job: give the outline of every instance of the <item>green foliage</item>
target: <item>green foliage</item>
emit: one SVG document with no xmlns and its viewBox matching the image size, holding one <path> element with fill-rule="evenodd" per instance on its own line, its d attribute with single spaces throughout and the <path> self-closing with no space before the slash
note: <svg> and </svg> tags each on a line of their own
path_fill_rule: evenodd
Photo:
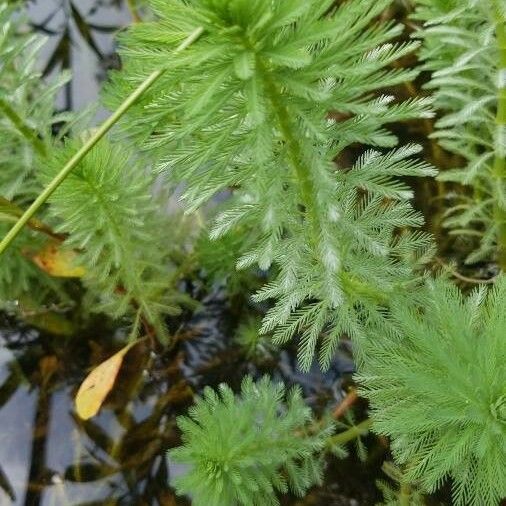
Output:
<svg viewBox="0 0 506 506">
<path fill-rule="evenodd" d="M 87 300 L 95 310 L 104 311 L 115 317 L 137 314 L 152 325 L 160 337 L 164 336 L 163 315 L 177 313 L 179 304 L 187 299 L 173 290 L 176 271 L 169 258 L 175 246 L 168 236 L 172 227 L 169 219 L 160 215 L 161 201 L 152 195 L 153 175 L 122 144 L 112 146 L 104 141 L 78 166 L 52 196 L 51 205 L 42 212 L 42 220 L 65 238 L 64 246 L 79 251 L 79 261 L 86 271 Z M 43 188 L 82 145 L 82 140 L 62 140 L 69 132 L 73 116 L 69 114 L 55 114 L 54 107 L 56 94 L 69 77 L 63 76 L 50 86 L 43 81 L 37 67 L 39 52 L 44 40 L 39 37 L 23 33 L 23 19 L 18 11 L 1 2 L 0 7 L 0 134 L 2 138 L 0 149 L 0 234 L 4 235 L 26 207 L 36 198 Z M 0 272 L 0 300 L 4 307 L 13 307 L 9 302 L 19 299 L 31 305 L 62 301 L 66 296 L 61 283 L 38 269 L 28 257 L 47 243 L 47 236 L 26 228 L 2 257 Z M 57 123 L 61 130 L 54 136 L 52 129 Z"/>
<path fill-rule="evenodd" d="M 152 194 L 153 177 L 124 145 L 101 142 L 77 167 L 50 198 L 50 212 L 54 219 L 57 231 L 68 235 L 65 245 L 80 251 L 79 261 L 86 270 L 85 282 L 95 296 L 97 309 L 111 314 L 116 317 L 139 310 L 163 335 L 161 315 L 178 312 L 177 297 L 170 289 L 175 271 L 168 258 L 171 248 L 168 236 L 170 228 L 169 219 L 160 215 L 160 203 Z M 80 148 L 82 141 L 74 140 L 66 143 L 65 147 L 54 151 L 49 160 L 41 160 L 39 176 L 44 184 L 49 182 L 58 172 L 67 159 Z"/>
<path fill-rule="evenodd" d="M 196 259 L 199 265 L 203 270 L 206 277 L 211 283 L 225 284 L 228 294 L 231 296 L 242 294 L 259 286 L 259 282 L 252 269 L 236 270 L 236 264 L 237 258 L 247 248 L 249 233 L 245 231 L 237 234 L 230 234 L 223 236 L 216 240 L 211 240 L 207 229 L 203 230 L 194 247 Z"/>
<path fill-rule="evenodd" d="M 271 358 L 276 354 L 277 350 L 270 336 L 259 334 L 258 330 L 260 325 L 259 318 L 252 316 L 250 316 L 240 324 L 236 332 L 235 338 L 234 340 L 243 351 L 248 359 L 255 361 L 260 361 Z"/>
<path fill-rule="evenodd" d="M 379 479 L 376 483 L 383 495 L 384 499 L 380 506 L 425 506 L 425 502 L 423 496 L 409 481 L 407 482 L 401 470 L 396 466 L 390 462 L 385 462 L 382 467 L 385 474 L 398 486 L 394 487 L 389 482 Z"/>
<path fill-rule="evenodd" d="M 407 118 L 427 116 L 428 100 L 419 98 L 396 104 L 391 96 L 376 93 L 415 77 L 416 71 L 390 68 L 391 63 L 417 48 L 417 42 L 398 44 L 389 42 L 403 32 L 400 25 L 373 22 L 391 1 L 350 0 L 336 9 L 333 0 L 301 0 L 271 1 L 151 0 L 159 20 L 134 26 L 120 39 L 124 68 L 112 78 L 106 101 L 113 107 L 154 69 L 167 68 L 165 75 L 144 95 L 123 125 L 125 132 L 160 158 L 159 169 L 173 180 L 187 183 L 183 199 L 191 212 L 223 189 L 232 188 L 234 195 L 216 219 L 210 233 L 212 239 L 246 232 L 251 247 L 236 260 L 239 269 L 258 264 L 262 270 L 277 265 L 276 278 L 255 295 L 258 301 L 272 299 L 276 302 L 264 321 L 262 332 L 274 331 L 279 344 L 299 334 L 301 367 L 308 369 L 320 342 L 320 363 L 327 367 L 343 331 L 357 338 L 364 335 L 361 323 L 367 318 L 379 321 L 386 295 L 412 280 L 410 261 L 430 243 L 426 235 L 407 231 L 423 222 L 409 202 L 413 192 L 397 177 L 433 175 L 433 169 L 412 158 L 420 149 L 412 145 L 389 152 L 367 151 L 352 168 L 334 162 L 345 149 L 357 143 L 378 148 L 392 148 L 398 141 L 384 126 Z M 198 26 L 204 26 L 205 34 L 183 54 L 172 55 L 173 47 Z M 402 236 L 395 235 L 398 228 L 406 229 Z"/>
<path fill-rule="evenodd" d="M 37 67 L 41 48 L 45 41 L 42 37 L 23 32 L 23 16 L 6 2 L 0 1 L 0 196 L 16 206 L 24 206 L 35 198 L 41 190 L 41 186 L 35 176 L 37 155 L 51 148 L 53 125 L 70 120 L 69 114 L 56 114 L 54 110 L 55 96 L 69 77 L 64 74 L 50 84 L 43 82 Z M 4 307 L 9 302 L 28 296 L 43 302 L 58 284 L 50 281 L 27 257 L 27 253 L 41 245 L 41 236 L 26 229 L 9 250 L 2 256 L 0 272 L 0 306 Z M 4 236 L 17 217 L 11 210 L 11 206 L 2 202 L 0 206 L 0 236 Z"/>
<path fill-rule="evenodd" d="M 396 148 L 397 140 L 387 129 L 388 124 L 430 114 L 426 98 L 399 103 L 381 92 L 416 76 L 416 72 L 390 66 L 417 47 L 418 42 L 391 43 L 403 30 L 395 24 L 375 22 L 391 1 L 350 0 L 335 8 L 332 0 L 150 0 L 158 19 L 133 27 L 122 39 L 124 69 L 113 77 L 106 99 L 114 106 L 156 69 L 168 70 L 135 105 L 122 130 L 153 157 L 171 182 L 186 182 L 183 200 L 192 212 L 224 190 L 232 192 L 212 224 L 209 242 L 201 244 L 210 274 L 223 275 L 223 264 L 271 270 L 272 278 L 255 296 L 256 301 L 275 300 L 261 327 L 280 344 L 298 335 L 301 366 L 308 369 L 319 346 L 321 364 L 327 367 L 343 331 L 356 339 L 364 394 L 370 398 L 376 430 L 392 438 L 395 458 L 406 468 L 405 478 L 432 492 L 450 475 L 458 504 L 492 504 L 506 495 L 505 399 L 504 346 L 506 285 L 503 277 L 486 301 L 483 289 L 465 299 L 443 280 L 433 281 L 424 295 L 423 308 L 406 302 L 405 288 L 414 281 L 413 262 L 431 243 L 425 234 L 408 230 L 422 225 L 422 217 L 411 208 L 412 192 L 400 177 L 433 175 L 431 167 L 412 158 L 421 150 L 415 145 Z M 76 250 L 94 308 L 118 316 L 139 314 L 163 336 L 163 315 L 177 312 L 177 298 L 169 288 L 177 275 L 163 231 L 170 228 L 152 192 L 154 174 L 122 144 L 101 143 L 90 152 L 52 196 L 43 218 L 66 238 L 63 246 Z M 277 504 L 276 493 L 291 490 L 300 495 L 320 479 L 328 426 L 318 432 L 298 390 L 285 397 L 285 388 L 265 379 L 256 384 L 247 377 L 238 398 L 224 385 L 219 394 L 209 389 L 180 424 L 185 445 L 171 453 L 176 460 L 193 466 L 177 483 L 180 493 L 193 493 L 195 505 Z M 417 18 L 428 23 L 422 31 L 424 68 L 431 71 L 437 106 L 447 113 L 437 124 L 440 145 L 466 159 L 466 167 L 444 173 L 444 179 L 474 186 L 473 204 L 466 200 L 451 210 L 447 225 L 483 234 L 480 250 L 468 260 L 484 258 L 496 250 L 504 192 L 496 168 L 503 135 L 502 124 L 496 125 L 497 94 L 496 77 L 501 57 L 495 34 L 497 19 L 487 16 L 492 3 L 418 0 Z M 12 9 L 1 3 L 0 133 L 5 139 L 0 150 L 0 190 L 13 206 L 26 207 L 83 143 L 79 140 L 52 139 L 52 125 L 68 118 L 54 114 L 54 97 L 65 78 L 47 87 L 35 67 L 40 40 L 20 33 L 20 21 L 13 22 Z M 43 237 L 25 230 L 1 266 L 0 293 L 14 297 L 33 288 L 34 266 L 25 260 L 25 248 L 43 244 Z M 173 55 L 173 48 L 198 26 L 203 26 L 206 34 L 183 54 Z M 239 329 L 243 344 L 256 352 L 263 344 L 248 321 Z M 351 147 L 364 146 L 363 153 L 351 167 L 346 161 Z M 8 202 L 2 209 L 2 219 L 10 224 L 14 216 Z M 395 502 L 398 494 L 385 489 L 386 499 Z"/>
<path fill-rule="evenodd" d="M 125 137 L 115 144 L 105 140 L 91 149 L 51 196 L 37 224 L 31 220 L 2 259 L 0 270 L 0 303 L 34 293 L 44 302 L 65 299 L 64 285 L 39 271 L 27 257 L 57 235 L 85 270 L 86 299 L 95 310 L 127 318 L 164 338 L 164 316 L 176 313 L 185 298 L 171 288 L 198 263 L 211 280 L 226 280 L 230 293 L 256 289 L 258 279 L 250 274 L 258 267 L 270 278 L 254 295 L 255 302 L 273 301 L 261 325 L 254 318 L 241 324 L 235 341 L 256 359 L 274 352 L 265 335 L 280 345 L 297 336 L 301 367 L 307 371 L 318 352 L 321 366 L 328 367 L 343 332 L 354 339 L 362 394 L 370 400 L 375 429 L 392 439 L 392 451 L 400 467 L 390 473 L 400 490 L 381 484 L 387 504 L 422 504 L 421 490 L 432 492 L 451 477 L 456 505 L 494 505 L 506 496 L 506 343 L 506 279 L 503 275 L 488 295 L 481 288 L 465 298 L 445 280 L 429 281 L 420 293 L 417 269 L 431 247 L 431 237 L 417 230 L 424 221 L 410 203 L 413 196 L 406 177 L 435 175 L 431 166 L 416 159 L 422 148 L 414 143 L 399 147 L 387 125 L 430 116 L 431 100 L 417 97 L 400 103 L 388 94 L 397 86 L 416 77 L 418 71 L 403 68 L 398 60 L 419 48 L 420 41 L 399 42 L 404 28 L 380 17 L 394 0 L 147 0 L 155 20 L 138 24 L 121 36 L 122 70 L 113 75 L 105 95 L 107 104 L 116 107 L 153 72 L 164 71 L 131 108 L 119 131 L 155 161 L 156 171 L 143 155 L 125 147 Z M 474 194 L 461 197 L 447 214 L 446 224 L 458 234 L 480 235 L 480 247 L 467 258 L 468 262 L 495 257 L 506 267 L 506 5 L 503 0 L 416 0 L 424 68 L 431 72 L 436 106 L 442 112 L 434 138 L 464 163 L 442 174 L 441 179 L 471 186 Z M 314 420 L 298 389 L 291 392 L 265 378 L 257 383 L 247 377 L 238 396 L 224 384 L 217 392 L 207 388 L 186 417 L 179 418 L 184 444 L 170 454 L 175 461 L 190 466 L 176 482 L 178 493 L 191 495 L 195 506 L 279 505 L 277 495 L 290 490 L 301 496 L 322 477 L 324 450 L 344 455 L 342 444 L 358 438 L 358 455 L 366 458 L 361 438 L 373 423 L 370 419 L 354 424 L 335 437 L 328 423 Z M 35 69 L 42 40 L 23 32 L 23 22 L 4 1 L 0 2 L 0 229 L 2 235 L 84 143 L 69 127 L 70 116 L 54 112 L 54 98 L 67 76 L 47 85 Z M 159 171 L 170 184 L 181 184 L 188 213 L 225 194 L 205 239 L 200 239 L 188 261 L 185 248 L 174 250 L 174 243 L 185 240 L 183 226 L 176 232 L 163 210 L 164 200 L 152 192 Z M 173 50 L 200 26 L 203 35 L 182 53 Z"/>
<path fill-rule="evenodd" d="M 184 445 L 170 452 L 171 459 L 190 466 L 186 474 L 176 479 L 176 488 L 180 494 L 191 494 L 193 506 L 266 506 L 279 504 L 275 492 L 287 493 L 289 489 L 301 497 L 309 487 L 321 480 L 323 461 L 321 453 L 331 429 L 327 427 L 315 433 L 309 431 L 312 418 L 310 409 L 305 406 L 299 390 L 295 389 L 287 394 L 283 385 L 273 383 L 266 377 L 255 384 L 250 376 L 243 380 L 240 397 L 235 396 L 229 387 L 222 385 L 217 393 L 208 387 L 203 396 L 191 409 L 188 417 L 179 418 L 178 424 L 183 433 Z"/>
<path fill-rule="evenodd" d="M 393 488 L 386 482 L 381 480 L 377 482 L 377 486 L 383 494 L 384 501 L 378 504 L 378 506 L 425 506 L 426 502 L 424 500 L 423 495 L 416 491 L 414 493 L 409 490 L 398 490 Z"/>
<path fill-rule="evenodd" d="M 38 65 L 41 47 L 46 43 L 43 37 L 23 32 L 23 16 L 5 2 L 0 2 L 0 133 L 2 140 L 0 147 L 0 186 L 2 196 L 8 199 L 16 199 L 17 204 L 24 205 L 40 193 L 40 186 L 33 176 L 35 172 L 35 160 L 38 153 L 51 148 L 52 130 L 53 125 L 70 119 L 70 114 L 55 114 L 54 105 L 56 94 L 68 79 L 69 75 L 62 75 L 53 83 L 47 84 L 42 80 Z M 9 107 L 18 117 L 20 125 L 10 120 L 4 107 Z M 21 124 L 25 129 L 19 129 Z"/>
<path fill-rule="evenodd" d="M 398 462 L 406 466 L 406 475 L 410 480 L 419 481 L 426 490 L 435 491 L 447 477 L 452 477 L 455 503 L 459 505 L 495 505 L 506 496 L 506 372 L 504 365 L 506 361 L 506 277 L 502 276 L 489 294 L 481 287 L 464 299 L 456 287 L 443 280 L 436 280 L 429 283 L 423 308 L 394 304 L 392 310 L 392 331 L 387 336 L 382 332 L 373 332 L 369 341 L 364 344 L 364 362 L 357 377 L 362 386 L 362 394 L 371 401 L 375 431 L 392 438 L 392 450 Z"/>
<path fill-rule="evenodd" d="M 501 121 L 495 119 L 501 86 L 506 93 L 506 83 L 501 85 L 506 58 L 500 54 L 496 31 L 501 15 L 495 8 L 506 8 L 502 2 L 491 0 L 417 0 L 416 19 L 424 22 L 426 26 L 417 33 L 424 41 L 420 54 L 425 69 L 432 72 L 432 79 L 426 88 L 434 92 L 435 106 L 441 110 L 442 116 L 437 122 L 434 137 L 441 146 L 459 156 L 459 167 L 442 172 L 439 176 L 441 180 L 456 182 L 470 187 L 472 191 L 454 193 L 453 205 L 447 213 L 446 224 L 456 234 L 479 238 L 477 249 L 469 254 L 467 262 L 472 263 L 480 260 L 495 258 L 498 247 L 500 229 L 506 225 L 506 175 L 504 167 L 498 171 L 497 157 L 504 159 L 506 155 L 506 117 Z M 503 11 L 504 32 L 506 36 L 506 16 Z"/>
</svg>

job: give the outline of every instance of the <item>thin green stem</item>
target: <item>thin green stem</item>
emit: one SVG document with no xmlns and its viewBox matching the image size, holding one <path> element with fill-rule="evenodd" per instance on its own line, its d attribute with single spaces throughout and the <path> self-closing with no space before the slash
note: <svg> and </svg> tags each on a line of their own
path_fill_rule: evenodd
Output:
<svg viewBox="0 0 506 506">
<path fill-rule="evenodd" d="M 0 243 L 0 256 L 20 232 L 27 223 L 54 192 L 72 171 L 121 118 L 137 101 L 158 79 L 164 73 L 166 69 L 161 69 L 155 71 L 148 76 L 104 123 L 98 128 L 94 134 L 78 151 L 67 163 L 25 212 Z M 199 38 L 203 32 L 203 28 L 200 27 L 195 30 L 175 49 L 175 53 L 181 52 L 189 46 Z"/>
<path fill-rule="evenodd" d="M 345 271 L 341 271 L 340 276 L 344 291 L 351 294 L 355 294 L 361 297 L 371 300 L 380 305 L 388 306 L 390 295 L 388 291 L 384 291 L 371 284 L 366 283 L 351 275 Z"/>
<path fill-rule="evenodd" d="M 47 150 L 44 142 L 40 139 L 35 131 L 27 125 L 23 120 L 10 105 L 8 102 L 1 98 L 0 99 L 0 111 L 4 113 L 6 117 L 10 120 L 15 127 L 33 146 L 39 155 L 45 157 L 47 154 Z"/>
<path fill-rule="evenodd" d="M 496 124 L 497 125 L 495 157 L 493 169 L 493 174 L 495 181 L 496 194 L 494 197 L 495 206 L 494 211 L 494 216 L 498 229 L 498 259 L 499 265 L 503 271 L 506 271 L 506 210 L 505 206 L 506 198 L 506 192 L 505 188 L 506 184 L 506 19 L 503 14 L 501 7 L 496 0 L 493 0 L 496 22 L 496 34 L 499 51 L 497 106 Z"/>
<path fill-rule="evenodd" d="M 343 445 L 359 437 L 367 434 L 370 430 L 373 424 L 372 418 L 368 418 L 357 425 L 353 426 L 346 430 L 329 438 L 327 442 L 329 446 Z"/>
<path fill-rule="evenodd" d="M 136 312 L 136 313 L 133 325 L 128 337 L 128 343 L 130 343 L 136 341 L 138 337 L 141 322 L 142 310 L 141 308 L 138 308 Z"/>
</svg>

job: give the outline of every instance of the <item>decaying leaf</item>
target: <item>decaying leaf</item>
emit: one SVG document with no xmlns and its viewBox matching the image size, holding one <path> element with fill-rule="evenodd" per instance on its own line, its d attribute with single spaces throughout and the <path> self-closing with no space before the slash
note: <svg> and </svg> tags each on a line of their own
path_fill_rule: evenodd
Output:
<svg viewBox="0 0 506 506">
<path fill-rule="evenodd" d="M 91 371 L 79 388 L 75 401 L 77 414 L 82 420 L 88 420 L 97 414 L 104 401 L 108 394 L 112 389 L 115 381 L 120 369 L 125 356 L 131 348 L 141 341 L 136 341 L 129 344 Z"/>
<path fill-rule="evenodd" d="M 24 319 L 24 321 L 40 330 L 42 330 L 56 336 L 72 336 L 76 330 L 75 325 L 62 314 L 52 311 L 44 311 L 39 313 L 27 315 Z"/>
<path fill-rule="evenodd" d="M 58 242 L 51 242 L 31 258 L 37 266 L 50 275 L 55 277 L 74 278 L 80 278 L 84 276 L 85 270 L 83 267 L 76 265 L 76 261 L 78 254 L 73 250 L 62 248 Z"/>
</svg>

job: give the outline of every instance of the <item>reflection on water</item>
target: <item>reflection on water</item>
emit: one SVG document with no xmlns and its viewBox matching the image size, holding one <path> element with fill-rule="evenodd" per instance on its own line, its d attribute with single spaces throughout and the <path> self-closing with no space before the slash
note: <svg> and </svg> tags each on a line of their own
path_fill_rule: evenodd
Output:
<svg viewBox="0 0 506 506">
<path fill-rule="evenodd" d="M 48 76 L 65 68 L 71 71 L 73 78 L 64 91 L 58 99 L 58 107 L 64 109 L 81 110 L 96 102 L 99 93 L 100 83 L 104 78 L 108 69 L 117 65 L 117 60 L 114 55 L 114 37 L 118 30 L 130 23 L 130 15 L 122 0 L 33 0 L 27 3 L 29 16 L 34 28 L 48 36 L 48 41 L 43 49 L 41 67 Z M 103 118 L 106 112 L 100 112 L 99 119 Z"/>
<path fill-rule="evenodd" d="M 77 343 L 61 343 L 61 339 L 43 337 L 32 333 L 29 339 L 25 333 L 4 332 L 1 340 L 0 367 L 0 460 L 2 469 L 0 473 L 0 504 L 45 506 L 122 504 L 126 505 L 187 504 L 176 499 L 169 488 L 169 470 L 165 455 L 166 449 L 175 445 L 178 440 L 175 430 L 175 416 L 185 410 L 192 397 L 192 391 L 179 372 L 160 357 L 155 359 L 145 348 L 129 355 L 115 393 L 105 409 L 91 422 L 83 422 L 75 417 L 72 401 L 76 388 L 87 368 L 76 371 L 81 364 L 72 362 L 79 352 L 79 361 L 97 362 L 114 352 L 113 342 L 88 341 Z"/>
<path fill-rule="evenodd" d="M 30 460 L 32 428 L 32 421 L 34 417 L 37 397 L 35 393 L 30 393 L 28 386 L 20 385 L 16 389 L 17 383 L 16 372 L 12 370 L 16 364 L 13 353 L 1 347 L 0 356 L 1 405 L 0 414 L 0 478 L 4 496 L 0 495 L 5 502 L 5 495 L 13 500 L 12 504 L 23 504 L 24 485 L 27 481 L 29 468 L 27 464 Z"/>
</svg>

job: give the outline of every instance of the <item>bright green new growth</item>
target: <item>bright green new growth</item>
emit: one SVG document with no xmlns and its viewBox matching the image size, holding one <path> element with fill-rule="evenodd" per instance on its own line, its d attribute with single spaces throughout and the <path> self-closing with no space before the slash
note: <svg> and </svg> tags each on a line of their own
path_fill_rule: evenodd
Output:
<svg viewBox="0 0 506 506">
<path fill-rule="evenodd" d="M 447 477 L 452 477 L 455 504 L 469 506 L 479 505 L 496 506 L 506 495 L 506 355 L 506 277 L 502 276 L 488 294 L 481 287 L 464 299 L 457 288 L 445 281 L 437 280 L 429 284 L 423 308 L 392 304 L 392 333 L 373 332 L 364 349 L 364 360 L 357 378 L 362 387 L 362 394 L 370 399 L 375 431 L 392 438 L 392 450 L 398 462 L 405 465 L 407 477 L 422 484 L 427 491 L 435 491 Z"/>
<path fill-rule="evenodd" d="M 506 269 L 506 6 L 502 0 L 417 0 L 418 7 L 414 17 L 426 23 L 425 27 L 417 33 L 424 41 L 420 54 L 425 63 L 424 68 L 432 72 L 432 79 L 427 88 L 434 91 L 435 105 L 445 114 L 436 124 L 437 130 L 433 137 L 446 149 L 464 159 L 463 167 L 443 172 L 439 177 L 445 181 L 452 181 L 471 186 L 474 192 L 468 196 L 459 191 L 455 204 L 447 214 L 446 225 L 452 228 L 456 234 L 479 238 L 479 248 L 468 256 L 467 261 L 471 263 L 485 259 L 496 258 L 502 267 Z"/>
<path fill-rule="evenodd" d="M 149 172 L 124 145 L 114 145 L 104 142 L 94 148 L 67 178 L 49 200 L 51 213 L 56 223 L 55 230 L 69 235 L 64 245 L 80 251 L 79 260 L 86 270 L 85 280 L 88 288 L 95 296 L 97 309 L 111 314 L 116 317 L 139 311 L 163 337 L 162 315 L 178 312 L 177 299 L 171 287 L 175 270 L 170 261 L 170 253 L 174 246 L 170 242 L 170 221 L 160 213 L 161 202 L 152 194 L 153 178 Z M 44 184 L 51 180 L 72 153 L 76 152 L 82 143 L 76 140 L 66 143 L 65 147 L 54 151 L 49 161 L 39 161 L 40 171 L 38 175 Z"/>
<path fill-rule="evenodd" d="M 391 63 L 416 48 L 418 43 L 397 44 L 389 42 L 403 31 L 401 26 L 390 23 L 375 24 L 374 20 L 389 5 L 390 1 L 350 0 L 336 9 L 333 0 L 287 0 L 279 3 L 268 0 L 151 0 L 159 20 L 134 26 L 122 39 L 123 70 L 114 76 L 107 95 L 112 107 L 153 69 L 168 69 L 132 110 L 123 128 L 145 148 L 153 151 L 161 160 L 159 168 L 173 180 L 187 182 L 183 198 L 190 212 L 227 187 L 235 190 L 224 211 L 218 215 L 210 234 L 215 239 L 227 233 L 245 234 L 245 244 L 253 243 L 236 262 L 239 269 L 257 264 L 264 270 L 274 265 L 275 279 L 256 295 L 257 300 L 275 299 L 275 304 L 264 320 L 263 332 L 275 331 L 275 340 L 281 343 L 299 334 L 301 367 L 308 368 L 320 343 L 320 363 L 327 367 L 343 331 L 355 337 L 364 337 L 362 322 L 367 318 L 378 321 L 386 296 L 412 279 L 410 258 L 428 246 L 428 236 L 407 231 L 397 237 L 397 228 L 419 227 L 423 220 L 408 203 L 413 193 L 397 177 L 433 175 L 432 168 L 411 158 L 420 148 L 411 145 L 391 152 L 367 151 L 353 167 L 335 161 L 343 151 L 355 143 L 382 148 L 395 146 L 396 138 L 383 127 L 390 123 L 427 115 L 427 99 L 416 99 L 401 103 L 377 92 L 415 77 L 416 71 L 390 68 Z M 171 49 L 197 26 L 204 26 L 205 35 L 182 55 L 173 56 Z"/>
<path fill-rule="evenodd" d="M 289 489 L 302 497 L 309 487 L 320 482 L 323 468 L 322 450 L 331 431 L 329 426 L 314 432 L 311 410 L 305 405 L 299 390 L 295 389 L 287 394 L 284 385 L 271 382 L 267 376 L 255 383 L 250 376 L 243 380 L 240 397 L 236 397 L 228 386 L 221 385 L 218 392 L 206 387 L 203 397 L 190 409 L 189 416 L 178 418 L 178 424 L 183 433 L 183 446 L 170 452 L 170 459 L 190 466 L 186 474 L 175 480 L 178 493 L 191 495 L 193 506 L 271 506 L 279 504 L 275 493 L 286 493 Z"/>
</svg>

